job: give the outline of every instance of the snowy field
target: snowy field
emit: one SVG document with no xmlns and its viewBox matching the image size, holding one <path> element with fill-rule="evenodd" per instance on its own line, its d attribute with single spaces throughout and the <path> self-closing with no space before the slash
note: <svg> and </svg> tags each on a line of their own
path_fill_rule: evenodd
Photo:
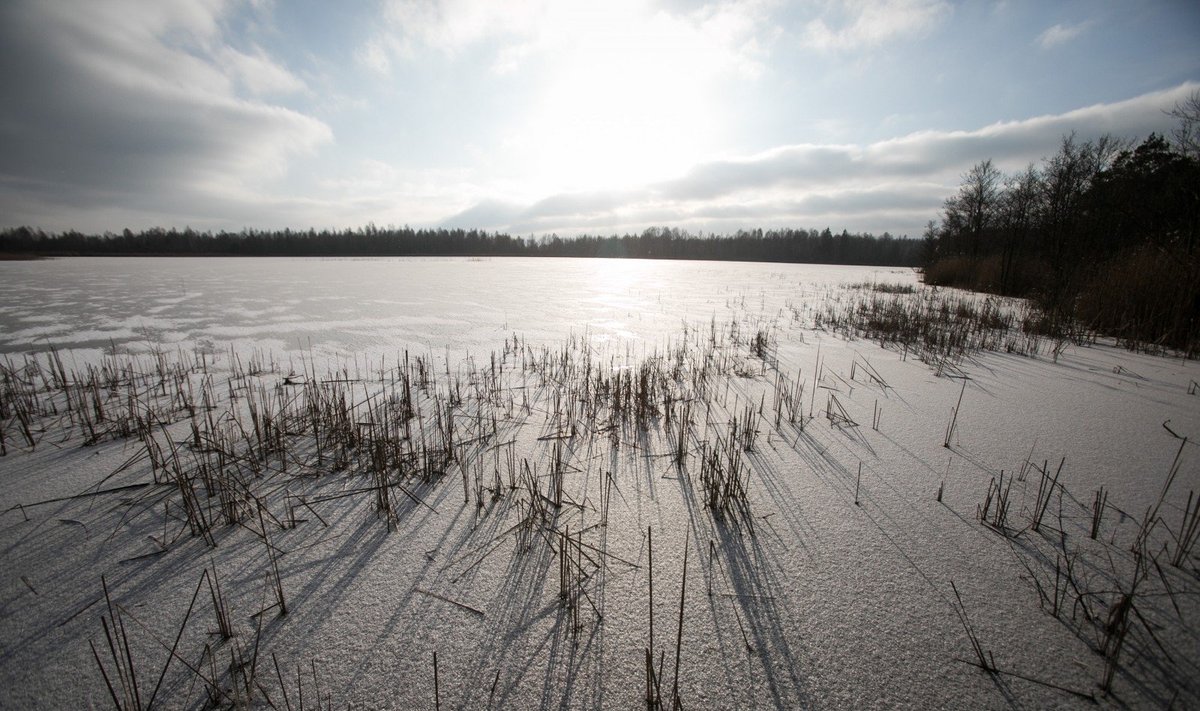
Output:
<svg viewBox="0 0 1200 711">
<path fill-rule="evenodd" d="M 910 269 L 653 261 L 406 259 L 141 259 L 0 262 L 0 708 L 980 708 L 1200 708 L 1200 451 L 1200 368 L 1194 362 L 1042 337 L 1022 330 L 1023 304 L 922 287 Z"/>
</svg>

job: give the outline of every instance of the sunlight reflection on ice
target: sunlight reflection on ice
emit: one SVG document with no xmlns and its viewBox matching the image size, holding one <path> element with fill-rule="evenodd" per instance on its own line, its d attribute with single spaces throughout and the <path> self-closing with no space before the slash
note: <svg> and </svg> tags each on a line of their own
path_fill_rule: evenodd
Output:
<svg viewBox="0 0 1200 711">
<path fill-rule="evenodd" d="M 353 260 L 270 258 L 216 259 L 128 258 L 74 258 L 0 263 L 0 352 L 40 351 L 52 344 L 61 349 L 120 349 L 143 352 L 158 343 L 185 349 L 232 342 L 269 343 L 283 351 L 306 352 L 315 343 L 331 354 L 394 354 L 402 350 L 482 353 L 515 332 L 533 344 L 554 344 L 570 331 L 600 342 L 621 340 L 653 344 L 678 329 L 682 321 L 705 323 L 734 309 L 773 315 L 786 304 L 836 284 L 882 280 L 916 284 L 912 270 L 808 265 L 649 260 L 388 258 Z"/>
</svg>

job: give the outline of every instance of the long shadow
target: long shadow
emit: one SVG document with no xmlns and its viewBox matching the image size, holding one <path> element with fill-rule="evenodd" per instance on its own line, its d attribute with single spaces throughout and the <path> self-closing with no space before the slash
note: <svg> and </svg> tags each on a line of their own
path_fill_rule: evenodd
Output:
<svg viewBox="0 0 1200 711">
<path fill-rule="evenodd" d="M 684 501 L 697 549 L 705 539 L 720 556 L 725 580 L 733 592 L 717 592 L 715 574 L 710 565 L 707 573 L 708 607 L 713 620 L 722 659 L 738 659 L 750 655 L 747 663 L 762 674 L 774 706 L 778 708 L 810 705 L 813 700 L 799 671 L 801 664 L 785 631 L 796 627 L 783 622 L 788 610 L 779 602 L 784 598 L 786 587 L 769 571 L 781 569 L 768 555 L 759 538 L 751 534 L 749 522 L 738 522 L 726 517 L 715 519 L 699 499 L 685 466 L 678 479 L 680 494 Z M 743 698 L 747 681 L 734 673 L 734 665 L 726 664 L 726 684 L 733 699 Z M 728 594 L 731 607 L 723 610 L 719 602 Z M 731 611 L 737 624 L 730 626 L 727 621 Z M 688 660 L 685 649 L 683 664 Z M 700 548 L 701 555 L 710 552 Z M 702 564 L 704 556 L 696 561 Z"/>
<path fill-rule="evenodd" d="M 772 571 L 780 569 L 759 540 L 731 527 L 717 524 L 713 528 L 726 582 L 731 589 L 731 601 L 740 611 L 739 631 L 749 652 L 761 660 L 760 669 L 764 676 L 773 705 L 777 708 L 791 707 L 798 702 L 805 707 L 815 701 L 806 689 L 806 683 L 800 674 L 801 662 L 784 630 L 797 628 L 783 620 L 790 615 L 783 603 L 789 586 Z"/>
</svg>

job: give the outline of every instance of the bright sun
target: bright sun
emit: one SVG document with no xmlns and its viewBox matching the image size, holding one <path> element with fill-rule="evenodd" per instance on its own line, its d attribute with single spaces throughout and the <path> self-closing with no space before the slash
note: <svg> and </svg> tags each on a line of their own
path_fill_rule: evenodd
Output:
<svg viewBox="0 0 1200 711">
<path fill-rule="evenodd" d="M 525 126 L 524 140 L 531 178 L 544 194 L 577 190 L 626 188 L 676 176 L 713 149 L 721 123 L 712 68 L 711 47 L 705 49 L 702 37 L 661 17 L 630 27 L 621 17 L 599 16 L 574 46 L 566 48 L 549 85 Z"/>
</svg>

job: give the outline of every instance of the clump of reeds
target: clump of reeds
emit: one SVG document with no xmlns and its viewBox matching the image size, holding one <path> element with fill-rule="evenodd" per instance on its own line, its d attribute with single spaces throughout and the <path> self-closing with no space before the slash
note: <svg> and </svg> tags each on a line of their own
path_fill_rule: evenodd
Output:
<svg viewBox="0 0 1200 711">
<path fill-rule="evenodd" d="M 881 282 L 876 282 L 871 285 L 871 290 L 879 293 L 894 294 L 911 294 L 916 293 L 916 287 L 909 284 L 905 284 Z"/>
<path fill-rule="evenodd" d="M 763 361 L 767 361 L 769 356 L 770 342 L 770 334 L 768 330 L 760 328 L 756 332 L 752 338 L 750 344 L 750 351 L 753 356 Z"/>
<path fill-rule="evenodd" d="M 1035 532 L 1039 530 L 1046 511 L 1049 505 L 1052 493 L 1058 485 L 1058 480 L 1065 462 L 1065 457 L 1063 457 L 1052 479 L 1049 473 L 1048 462 L 1044 462 L 1040 470 L 1041 475 L 1035 501 L 1034 509 L 1031 515 L 1031 527 Z"/>
<path fill-rule="evenodd" d="M 959 362 L 966 356 L 979 351 L 1004 351 L 1035 355 L 1042 349 L 1041 339 L 1033 323 L 1022 319 L 1016 307 L 991 297 L 981 299 L 936 289 L 879 289 L 861 286 L 827 300 L 813 316 L 814 327 L 831 330 L 849 337 L 856 337 L 877 342 L 883 347 L 891 346 L 914 352 L 920 359 L 942 370 Z"/>
<path fill-rule="evenodd" d="M 786 374 L 779 372 L 776 376 L 773 401 L 775 406 L 774 426 L 778 429 L 785 417 L 789 424 L 796 425 L 798 420 L 801 427 L 803 427 L 803 411 L 804 385 L 799 372 L 795 380 L 791 380 Z"/>
<path fill-rule="evenodd" d="M 1003 534 L 1007 535 L 1008 531 L 1007 519 L 1009 508 L 1009 495 L 1011 488 L 1011 477 L 1006 485 L 1003 469 L 1000 473 L 999 483 L 994 476 L 990 481 L 984 500 L 977 508 L 977 517 L 982 523 Z"/>
<path fill-rule="evenodd" d="M 1153 639 L 1155 636 L 1153 630 L 1147 625 L 1137 608 L 1139 587 L 1147 578 L 1148 571 L 1144 549 L 1139 549 L 1135 555 L 1133 579 L 1128 589 L 1119 591 L 1114 601 L 1109 607 L 1109 612 L 1102 629 L 1102 641 L 1100 651 L 1105 661 L 1101 684 L 1102 690 L 1107 693 L 1111 691 L 1115 674 L 1119 667 L 1121 655 L 1125 647 L 1129 631 L 1135 618 L 1140 620 Z"/>
<path fill-rule="evenodd" d="M 718 437 L 713 444 L 703 443 L 701 449 L 700 481 L 704 505 L 711 510 L 717 519 L 733 521 L 745 526 L 752 535 L 754 531 L 747 490 L 749 482 L 749 470 L 745 465 L 736 439 L 732 436 L 726 438 Z"/>
</svg>

